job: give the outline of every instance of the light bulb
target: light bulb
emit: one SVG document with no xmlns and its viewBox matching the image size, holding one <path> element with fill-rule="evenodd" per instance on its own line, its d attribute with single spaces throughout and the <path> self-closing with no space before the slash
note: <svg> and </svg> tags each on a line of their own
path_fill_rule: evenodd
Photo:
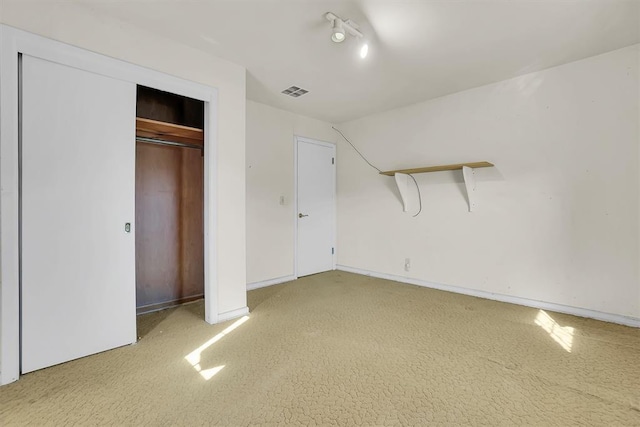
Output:
<svg viewBox="0 0 640 427">
<path fill-rule="evenodd" d="M 332 36 L 332 41 L 337 42 L 341 42 L 344 40 L 345 36 L 343 33 L 339 32 L 334 32 Z"/>
</svg>

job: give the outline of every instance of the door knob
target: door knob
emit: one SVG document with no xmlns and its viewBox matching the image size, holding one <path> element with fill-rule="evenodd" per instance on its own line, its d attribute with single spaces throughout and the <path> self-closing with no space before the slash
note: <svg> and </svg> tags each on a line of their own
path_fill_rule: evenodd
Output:
<svg viewBox="0 0 640 427">
<path fill-rule="evenodd" d="M 300 218 L 306 217 L 310 215 L 299 213 L 298 216 Z"/>
</svg>

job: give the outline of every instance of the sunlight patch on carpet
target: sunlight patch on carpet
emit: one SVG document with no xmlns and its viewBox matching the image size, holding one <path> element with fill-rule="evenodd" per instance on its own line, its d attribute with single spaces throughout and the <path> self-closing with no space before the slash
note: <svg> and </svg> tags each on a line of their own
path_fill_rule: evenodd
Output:
<svg viewBox="0 0 640 427">
<path fill-rule="evenodd" d="M 244 316 L 237 320 L 232 324 L 196 349 L 184 357 L 201 376 L 207 381 L 220 371 L 225 365 L 220 366 L 208 369 L 204 369 L 200 366 L 201 356 L 202 352 L 244 323 L 249 319 L 249 316 Z"/>
<path fill-rule="evenodd" d="M 565 350 L 570 353 L 572 348 L 574 332 L 574 327 L 561 326 L 550 316 L 544 310 L 540 310 L 535 320 L 535 324 L 543 328 L 549 335 L 553 339 Z"/>
<path fill-rule="evenodd" d="M 200 375 L 206 380 L 209 380 L 221 370 L 226 366 L 224 365 L 220 365 L 220 366 L 208 369 L 202 370 L 199 371 Z M 199 366 L 199 364 L 195 366 L 196 370 L 198 370 Z"/>
</svg>

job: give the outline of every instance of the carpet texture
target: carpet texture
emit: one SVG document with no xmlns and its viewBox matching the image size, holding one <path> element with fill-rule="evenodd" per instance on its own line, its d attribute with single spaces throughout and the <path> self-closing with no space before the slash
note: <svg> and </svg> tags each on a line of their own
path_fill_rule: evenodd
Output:
<svg viewBox="0 0 640 427">
<path fill-rule="evenodd" d="M 114 424 L 119 425 L 425 425 L 555 425 L 640 426 L 640 334 L 637 329 L 341 272 L 329 272 L 249 292 L 250 318 L 211 325 L 204 323 L 202 302 L 139 317 L 139 343 L 24 375 L 18 382 L 0 388 L 0 425 Z"/>
</svg>

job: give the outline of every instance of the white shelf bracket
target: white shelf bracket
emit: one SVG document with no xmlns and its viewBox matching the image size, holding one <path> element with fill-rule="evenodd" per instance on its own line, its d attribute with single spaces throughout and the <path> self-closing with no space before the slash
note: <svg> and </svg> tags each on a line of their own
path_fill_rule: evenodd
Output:
<svg viewBox="0 0 640 427">
<path fill-rule="evenodd" d="M 462 169 L 464 181 L 466 189 L 469 208 L 469 212 L 473 212 L 476 206 L 475 199 L 476 198 L 475 191 L 476 186 L 475 182 L 474 169 L 463 165 Z"/>
<path fill-rule="evenodd" d="M 408 187 L 409 181 L 409 175 L 401 173 L 395 173 L 394 176 L 403 204 L 403 212 L 407 212 L 409 203 L 408 199 L 409 195 Z"/>
</svg>

